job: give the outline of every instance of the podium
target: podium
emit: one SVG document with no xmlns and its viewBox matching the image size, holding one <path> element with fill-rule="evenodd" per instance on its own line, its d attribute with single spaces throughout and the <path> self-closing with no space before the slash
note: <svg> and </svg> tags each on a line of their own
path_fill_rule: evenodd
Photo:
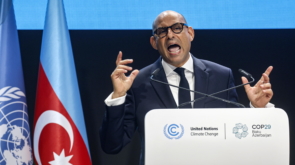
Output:
<svg viewBox="0 0 295 165">
<path fill-rule="evenodd" d="M 276 108 L 220 108 L 216 109 L 157 109 L 149 111 L 145 118 L 145 165 L 238 165 L 259 165 L 263 164 L 272 165 L 289 165 L 289 123 L 287 114 L 282 109 Z"/>
</svg>

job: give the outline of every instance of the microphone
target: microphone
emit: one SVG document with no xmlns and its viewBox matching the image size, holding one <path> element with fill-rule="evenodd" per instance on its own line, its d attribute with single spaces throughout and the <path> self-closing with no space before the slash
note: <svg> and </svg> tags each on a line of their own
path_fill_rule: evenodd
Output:
<svg viewBox="0 0 295 165">
<path fill-rule="evenodd" d="M 241 69 L 238 70 L 238 71 L 247 78 L 251 78 L 254 79 L 252 76 L 252 75 L 245 71 Z"/>
<path fill-rule="evenodd" d="M 160 69 L 159 67 L 158 69 L 157 69 L 151 74 L 150 79 L 153 81 L 167 85 L 172 86 L 177 88 L 182 89 L 199 94 L 204 96 L 205 97 L 199 98 L 197 99 L 189 102 L 183 103 L 176 107 L 179 108 L 181 106 L 197 101 L 200 99 L 200 100 L 207 97 L 213 98 L 227 103 L 233 104 L 237 106 L 244 107 L 245 109 L 245 106 L 239 103 L 233 102 L 228 100 L 213 96 L 213 95 L 230 90 L 247 84 L 254 82 L 254 78 L 253 81 L 248 83 L 244 84 L 234 87 L 218 92 L 211 94 L 210 95 L 196 91 L 195 91 L 185 88 L 178 86 L 177 86 L 164 82 L 158 80 L 153 78 L 156 74 L 157 75 Z M 247 73 L 246 71 L 245 73 Z M 245 75 L 244 73 L 243 75 Z"/>
<path fill-rule="evenodd" d="M 247 83 L 243 84 L 242 84 L 226 89 L 212 94 L 199 98 L 196 99 L 189 102 L 186 102 L 179 105 L 178 108 L 187 104 L 201 100 L 207 97 L 207 96 L 211 96 L 221 93 L 234 89 L 241 87 L 245 85 L 253 83 L 255 80 L 252 75 L 245 71 L 241 69 L 237 70 L 244 76 L 248 79 L 250 78 L 253 80 Z M 245 108 L 245 106 L 241 104 L 237 103 L 235 103 L 242 107 Z M 236 102 L 232 102 L 234 103 Z"/>
</svg>

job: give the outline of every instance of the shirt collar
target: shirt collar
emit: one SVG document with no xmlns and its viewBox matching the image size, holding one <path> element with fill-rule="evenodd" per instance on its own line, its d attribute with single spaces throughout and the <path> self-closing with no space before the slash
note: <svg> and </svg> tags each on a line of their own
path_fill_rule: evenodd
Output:
<svg viewBox="0 0 295 165">
<path fill-rule="evenodd" d="M 166 76 L 168 76 L 172 73 L 174 73 L 174 69 L 176 69 L 176 67 L 172 65 L 169 64 L 162 59 L 162 65 L 165 72 Z M 182 67 L 181 65 L 181 67 L 187 70 L 192 73 L 193 73 L 193 60 L 191 56 L 191 53 L 188 60 Z"/>
</svg>

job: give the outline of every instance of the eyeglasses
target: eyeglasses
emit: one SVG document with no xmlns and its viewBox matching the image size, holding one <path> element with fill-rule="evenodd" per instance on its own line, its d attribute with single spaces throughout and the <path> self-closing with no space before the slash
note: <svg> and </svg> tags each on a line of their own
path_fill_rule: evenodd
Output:
<svg viewBox="0 0 295 165">
<path fill-rule="evenodd" d="M 160 27 L 156 29 L 153 33 L 155 35 L 159 37 L 159 38 L 163 38 L 163 37 L 167 36 L 168 30 L 168 28 L 172 28 L 170 29 L 176 34 L 178 34 L 182 32 L 183 28 L 183 26 L 187 26 L 188 28 L 188 25 L 184 23 L 176 23 L 168 27 Z"/>
</svg>

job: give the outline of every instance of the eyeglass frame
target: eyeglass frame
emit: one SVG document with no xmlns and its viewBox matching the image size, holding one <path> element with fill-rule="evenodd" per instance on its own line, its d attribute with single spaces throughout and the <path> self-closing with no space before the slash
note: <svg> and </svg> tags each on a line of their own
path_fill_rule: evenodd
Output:
<svg viewBox="0 0 295 165">
<path fill-rule="evenodd" d="M 183 30 L 183 26 L 189 27 L 188 24 L 184 23 L 182 23 L 176 22 L 178 23 L 174 23 L 173 25 L 165 27 L 161 27 L 157 28 L 154 32 L 153 30 L 153 35 L 157 36 L 157 37 L 162 38 L 166 37 L 168 33 L 168 29 L 170 28 L 172 32 L 176 34 L 180 34 Z M 181 31 L 177 33 L 172 30 L 172 26 L 173 26 L 177 24 L 181 24 L 182 26 L 182 30 Z M 156 33 L 158 29 L 166 29 L 166 35 L 161 37 L 158 36 L 158 34 L 156 34 Z"/>
</svg>

